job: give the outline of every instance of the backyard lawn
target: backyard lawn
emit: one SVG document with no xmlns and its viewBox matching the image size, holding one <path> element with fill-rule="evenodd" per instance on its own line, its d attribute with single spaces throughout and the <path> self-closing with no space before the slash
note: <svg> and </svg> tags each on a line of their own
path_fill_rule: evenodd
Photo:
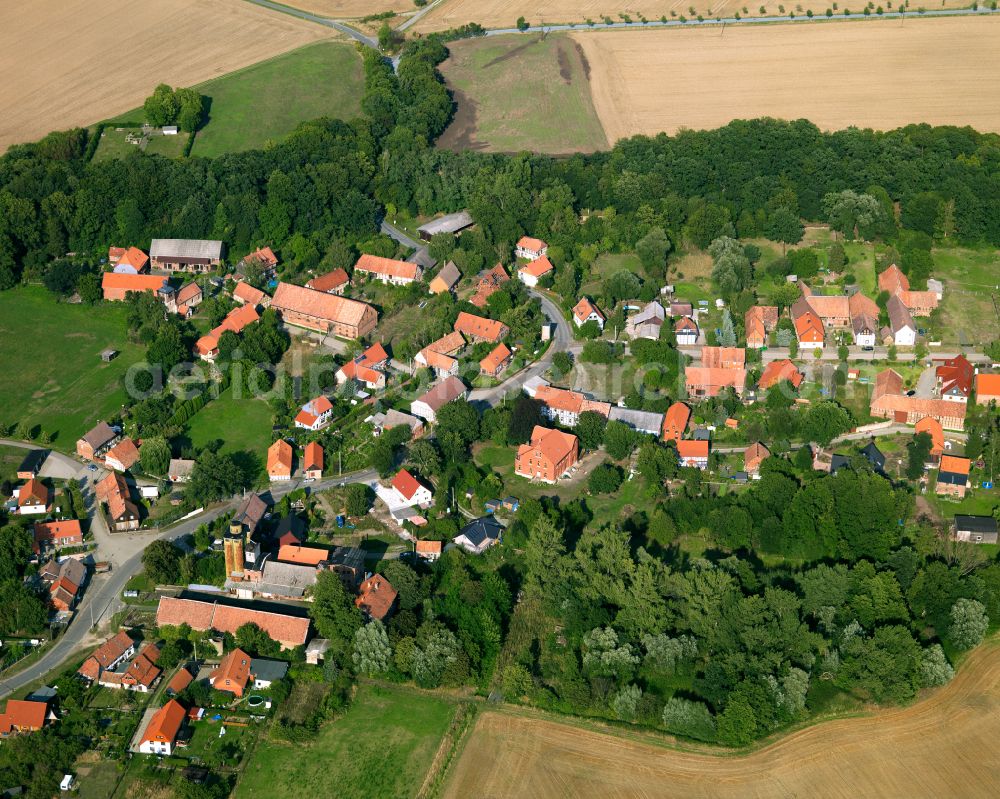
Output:
<svg viewBox="0 0 1000 799">
<path fill-rule="evenodd" d="M 43 287 L 25 286 L 0 293 L 0 338 L 5 344 L 0 350 L 0 420 L 8 424 L 26 422 L 51 435 L 55 449 L 72 452 L 76 440 L 99 420 L 115 418 L 126 398 L 120 379 L 131 365 L 144 359 L 144 348 L 126 341 L 125 309 L 120 305 L 89 306 L 59 303 Z M 101 362 L 100 352 L 109 346 L 121 353 L 110 363 Z"/>
<path fill-rule="evenodd" d="M 303 746 L 263 740 L 255 750 L 235 792 L 236 799 L 290 799 L 307 796 L 352 797 L 372 796 L 387 797 L 410 797 L 416 795 L 455 711 L 454 705 L 438 697 L 401 688 L 362 685 L 348 711 L 341 717 L 324 725 L 313 743 Z"/>
<path fill-rule="evenodd" d="M 171 158 L 181 157 L 188 139 L 188 134 L 182 133 L 172 136 L 157 135 L 150 138 L 144 150 L 140 150 L 139 146 L 128 141 L 127 137 L 129 133 L 137 134 L 142 132 L 139 128 L 124 128 L 118 129 L 109 126 L 103 131 L 100 143 L 94 155 L 94 160 L 98 161 L 123 158 L 134 152 L 144 152 L 151 155 L 156 154 Z"/>
<path fill-rule="evenodd" d="M 272 415 L 266 401 L 259 399 L 234 399 L 232 389 L 228 389 L 209 403 L 189 420 L 187 433 L 193 447 L 199 448 L 216 439 L 222 439 L 224 443 L 220 451 L 224 453 L 242 451 L 254 453 L 263 461 L 267 449 L 272 442 Z"/>
</svg>

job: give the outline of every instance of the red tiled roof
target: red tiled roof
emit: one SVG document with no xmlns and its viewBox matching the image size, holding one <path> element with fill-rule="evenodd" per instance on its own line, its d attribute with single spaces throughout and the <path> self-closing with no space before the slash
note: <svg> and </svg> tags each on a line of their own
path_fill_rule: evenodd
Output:
<svg viewBox="0 0 1000 799">
<path fill-rule="evenodd" d="M 262 247 L 246 256 L 241 263 L 247 263 L 253 261 L 258 261 L 267 266 L 272 268 L 277 265 L 278 260 L 271 247 Z"/>
<path fill-rule="evenodd" d="M 361 323 L 365 314 L 371 307 L 365 303 L 287 283 L 279 282 L 272 301 L 272 307 L 280 311 L 284 309 L 293 312 L 326 320 L 334 323 L 357 326 Z"/>
<path fill-rule="evenodd" d="M 460 312 L 454 325 L 454 330 L 463 334 L 493 342 L 498 341 L 506 335 L 507 329 L 501 322 L 465 312 Z"/>
<path fill-rule="evenodd" d="M 416 280 L 420 274 L 418 264 L 366 254 L 362 254 L 354 267 L 355 272 L 369 273 L 390 276 L 388 277 Z"/>
<path fill-rule="evenodd" d="M 573 312 L 576 318 L 582 323 L 586 321 L 591 314 L 596 314 L 602 321 L 606 318 L 602 312 L 587 297 L 583 297 L 579 301 L 573 308 Z"/>
<path fill-rule="evenodd" d="M 127 650 L 134 646 L 134 642 L 125 631 L 119 631 L 116 635 L 106 641 L 94 651 L 79 669 L 79 673 L 93 681 L 97 680 L 103 670 L 108 668 L 122 657 Z"/>
<path fill-rule="evenodd" d="M 522 267 L 519 271 L 528 274 L 537 278 L 542 276 L 554 270 L 554 266 L 546 256 L 541 256 Z"/>
<path fill-rule="evenodd" d="M 746 352 L 744 348 L 736 347 L 703 346 L 701 350 L 701 366 L 708 368 L 743 368 L 745 364 Z"/>
<path fill-rule="evenodd" d="M 822 320 L 811 310 L 803 313 L 796 317 L 794 321 L 797 335 L 800 341 L 807 343 L 823 343 L 825 334 Z"/>
<path fill-rule="evenodd" d="M 665 439 L 670 438 L 675 438 L 679 439 L 685 431 L 691 416 L 691 410 L 687 405 L 681 402 L 675 402 L 668 409 L 664 416 L 663 429 L 663 436 Z"/>
<path fill-rule="evenodd" d="M 234 298 L 255 306 L 260 305 L 267 296 L 264 292 L 245 282 L 241 281 L 234 287 L 232 294 Z"/>
<path fill-rule="evenodd" d="M 326 549 L 290 544 L 290 545 L 281 545 L 277 556 L 277 560 L 284 562 L 302 565 L 310 565 L 315 566 L 329 558 L 329 553 Z"/>
<path fill-rule="evenodd" d="M 939 471 L 969 476 L 971 461 L 967 458 L 949 455 L 944 455 L 941 459 Z"/>
<path fill-rule="evenodd" d="M 229 331 L 238 334 L 250 323 L 257 321 L 260 317 L 253 304 L 248 303 L 230 311 L 219 325 L 196 342 L 196 349 L 199 354 L 206 355 L 214 351 L 218 346 L 219 340 L 224 332 Z"/>
<path fill-rule="evenodd" d="M 375 365 L 387 361 L 389 357 L 381 342 L 376 342 L 366 349 L 362 354 L 362 365 Z"/>
<path fill-rule="evenodd" d="M 684 439 L 677 442 L 678 455 L 682 458 L 707 458 L 709 454 L 709 442 L 705 440 L 688 440 Z"/>
<path fill-rule="evenodd" d="M 504 363 L 511 357 L 512 352 L 505 344 L 501 343 L 484 358 L 480 362 L 480 366 L 481 370 L 490 374 L 495 374 L 500 367 Z"/>
<path fill-rule="evenodd" d="M 306 445 L 304 453 L 304 470 L 311 471 L 317 470 L 322 471 L 324 463 L 324 452 L 323 448 L 319 443 L 314 441 Z"/>
<path fill-rule="evenodd" d="M 954 358 L 946 359 L 936 370 L 936 377 L 941 383 L 941 393 L 956 393 L 964 397 L 969 397 L 972 391 L 975 367 L 961 354 Z"/>
<path fill-rule="evenodd" d="M 554 429 L 546 428 L 540 425 L 536 425 L 532 432 L 530 443 L 520 446 L 518 455 L 519 459 L 524 451 L 533 449 L 553 464 L 557 464 L 570 454 L 577 443 L 578 439 L 575 435 Z"/>
<path fill-rule="evenodd" d="M 390 485 L 406 499 L 410 500 L 419 489 L 421 485 L 407 469 L 401 469 L 394 477 Z"/>
<path fill-rule="evenodd" d="M 124 264 L 131 267 L 137 271 L 141 271 L 149 263 L 149 256 L 137 247 L 131 246 L 120 255 L 116 265 Z"/>
<path fill-rule="evenodd" d="M 159 649 L 152 645 L 148 645 L 135 657 L 122 677 L 122 681 L 132 684 L 142 685 L 149 689 L 163 671 L 156 665 L 159 655 Z"/>
<path fill-rule="evenodd" d="M 526 236 L 522 236 L 517 243 L 517 247 L 520 248 L 536 252 L 540 251 L 547 246 L 545 242 L 537 238 Z"/>
<path fill-rule="evenodd" d="M 908 290 L 910 286 L 909 282 L 905 274 L 894 263 L 878 275 L 878 285 L 880 291 L 887 291 L 891 294 L 895 294 L 900 291 Z"/>
<path fill-rule="evenodd" d="M 27 505 L 43 505 L 48 506 L 51 497 L 49 489 L 37 478 L 30 478 L 20 489 L 18 495 L 18 506 L 23 507 Z"/>
<path fill-rule="evenodd" d="M 371 618 L 382 620 L 388 615 L 397 596 L 397 592 L 389 582 L 381 575 L 376 573 L 362 583 L 359 590 L 359 595 L 355 601 L 355 605 L 368 614 Z"/>
<path fill-rule="evenodd" d="M 33 531 L 36 550 L 43 544 L 61 539 L 70 539 L 70 545 L 83 544 L 82 529 L 79 520 L 64 520 L 61 521 L 35 522 Z"/>
<path fill-rule="evenodd" d="M 770 450 L 760 442 L 756 442 L 744 451 L 744 455 L 745 467 L 748 472 L 757 472 L 763 460 L 770 456 Z"/>
<path fill-rule="evenodd" d="M 120 463 L 125 470 L 129 469 L 139 462 L 140 456 L 139 451 L 132 439 L 125 437 L 105 454 L 105 460 L 112 459 Z"/>
<path fill-rule="evenodd" d="M 9 699 L 4 713 L 0 717 L 0 734 L 7 734 L 14 729 L 39 730 L 44 726 L 48 710 L 48 704 L 43 702 Z"/>
<path fill-rule="evenodd" d="M 804 378 L 792 361 L 787 359 L 768 362 L 761 375 L 758 385 L 761 390 L 766 390 L 786 379 L 797 390 Z"/>
<path fill-rule="evenodd" d="M 171 699 L 153 715 L 143 734 L 141 742 L 174 743 L 186 716 L 186 709 L 175 700 Z"/>
<path fill-rule="evenodd" d="M 167 690 L 174 693 L 181 693 L 190 685 L 194 678 L 189 669 L 182 666 L 170 681 L 167 686 Z"/>
<path fill-rule="evenodd" d="M 995 397 L 1000 396 L 1000 374 L 989 374 L 981 373 L 976 376 L 976 390 L 977 400 L 981 400 L 985 397 Z"/>
<path fill-rule="evenodd" d="M 248 654 L 237 648 L 228 653 L 220 662 L 218 667 L 211 674 L 212 687 L 218 690 L 228 690 L 241 696 L 250 678 L 251 670 L 251 659 Z"/>
<path fill-rule="evenodd" d="M 341 268 L 336 268 L 330 272 L 316 277 L 307 282 L 306 287 L 318 291 L 325 292 L 329 292 L 349 283 L 350 278 L 346 271 Z"/>
<path fill-rule="evenodd" d="M 746 369 L 732 369 L 697 367 L 689 365 L 685 367 L 685 380 L 687 385 L 696 388 L 732 387 L 739 392 L 744 391 L 746 375 Z"/>
<path fill-rule="evenodd" d="M 285 615 L 280 613 L 220 604 L 196 599 L 161 597 L 157 613 L 157 626 L 186 624 L 199 631 L 212 630 L 233 633 L 245 623 L 254 622 L 274 640 L 287 646 L 303 645 L 308 637 L 309 619 Z"/>
<path fill-rule="evenodd" d="M 476 289 L 473 295 L 470 299 L 471 304 L 477 307 L 484 307 L 489 296 L 494 293 L 501 284 L 511 279 L 502 264 L 498 263 L 492 268 L 481 276 L 476 285 Z"/>
<path fill-rule="evenodd" d="M 415 541 L 415 550 L 417 554 L 441 554 L 443 547 L 443 541 L 420 540 Z"/>
<path fill-rule="evenodd" d="M 931 437 L 932 443 L 931 455 L 940 456 L 944 450 L 944 435 L 942 426 L 938 420 L 927 415 L 915 423 L 915 433 L 926 433 Z"/>
<path fill-rule="evenodd" d="M 267 472 L 272 475 L 283 474 L 290 474 L 292 469 L 293 455 L 292 446 L 285 441 L 280 439 L 270 446 L 267 452 Z"/>
<path fill-rule="evenodd" d="M 158 275 L 136 275 L 125 273 L 104 272 L 102 276 L 102 289 L 106 291 L 110 289 L 114 290 L 137 291 L 157 291 L 169 282 L 166 276 Z"/>
</svg>

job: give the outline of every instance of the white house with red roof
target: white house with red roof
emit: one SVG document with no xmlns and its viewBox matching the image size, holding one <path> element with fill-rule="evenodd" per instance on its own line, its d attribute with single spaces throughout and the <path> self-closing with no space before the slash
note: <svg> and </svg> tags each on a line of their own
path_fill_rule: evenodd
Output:
<svg viewBox="0 0 1000 799">
<path fill-rule="evenodd" d="M 295 418 L 295 427 L 315 431 L 324 428 L 331 420 L 333 409 L 333 405 L 326 396 L 322 395 L 311 400 L 305 404 Z"/>
<path fill-rule="evenodd" d="M 554 271 L 554 267 L 547 257 L 542 255 L 525 266 L 518 270 L 518 277 L 521 282 L 530 287 L 536 287 L 541 279 Z"/>
<path fill-rule="evenodd" d="M 377 342 L 368 348 L 360 355 L 344 364 L 335 375 L 338 385 L 342 385 L 348 380 L 353 380 L 363 384 L 369 390 L 380 390 L 386 386 L 386 376 L 384 370 L 388 363 L 389 357 L 382 344 Z"/>
<path fill-rule="evenodd" d="M 581 327 L 588 322 L 592 321 L 597 323 L 601 330 L 603 331 L 606 319 L 604 315 L 592 301 L 586 297 L 582 297 L 573 309 L 573 316 L 576 327 Z"/>
<path fill-rule="evenodd" d="M 394 502 L 388 504 L 400 507 L 420 506 L 429 505 L 433 500 L 433 495 L 430 489 L 423 485 L 406 469 L 402 469 L 396 474 L 391 483 L 392 498 Z"/>
<path fill-rule="evenodd" d="M 532 261 L 547 255 L 548 245 L 542 240 L 524 235 L 516 244 L 516 257 Z"/>
</svg>

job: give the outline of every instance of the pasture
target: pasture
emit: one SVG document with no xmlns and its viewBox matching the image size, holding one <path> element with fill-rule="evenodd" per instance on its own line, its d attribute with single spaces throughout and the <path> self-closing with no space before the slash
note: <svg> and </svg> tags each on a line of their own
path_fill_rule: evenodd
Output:
<svg viewBox="0 0 1000 799">
<path fill-rule="evenodd" d="M 1000 735 L 1000 646 L 995 639 L 976 650 L 965 661 L 952 683 L 909 707 L 879 711 L 862 717 L 838 719 L 798 730 L 748 755 L 721 755 L 699 745 L 675 746 L 671 738 L 642 732 L 598 732 L 590 725 L 557 723 L 538 716 L 522 716 L 512 712 L 485 712 L 480 716 L 444 791 L 444 798 L 479 797 L 511 799 L 515 797 L 630 796 L 683 797 L 687 799 L 759 796 L 822 796 L 831 799 L 851 799 L 858 796 L 900 797 L 984 797 L 993 795 L 1000 778 L 1000 755 L 979 745 Z"/>
<path fill-rule="evenodd" d="M 353 45 L 335 42 L 318 42 L 200 85 L 196 89 L 211 100 L 208 123 L 197 133 L 192 151 L 195 156 L 214 157 L 229 152 L 263 147 L 269 141 L 277 141 L 289 133 L 301 122 L 325 116 L 347 120 L 361 114 L 360 99 L 363 92 L 363 79 L 361 59 Z"/>
<path fill-rule="evenodd" d="M 455 119 L 437 143 L 444 149 L 513 152 L 524 150 L 542 153 L 558 154 L 606 149 L 608 144 L 593 104 L 589 83 L 590 69 L 579 45 L 567 37 L 535 35 L 466 40 L 450 44 L 451 57 L 441 65 L 441 70 L 454 93 L 458 108 Z"/>
<path fill-rule="evenodd" d="M 455 711 L 455 706 L 446 700 L 429 694 L 388 686 L 361 685 L 348 712 L 335 720 L 324 724 L 314 741 L 303 746 L 263 740 L 253 754 L 233 795 L 238 799 L 294 799 L 305 796 L 357 797 L 368 796 L 391 797 L 411 797 L 417 794 Z"/>
<path fill-rule="evenodd" d="M 0 292 L 0 366 L 0 419 L 9 424 L 25 422 L 53 436 L 53 447 L 63 451 L 72 451 L 78 438 L 98 421 L 114 418 L 127 396 L 120 380 L 130 366 L 144 358 L 144 348 L 126 340 L 125 308 L 120 303 L 95 307 L 56 302 L 52 295 L 39 286 L 26 286 Z M 120 351 L 118 357 L 108 363 L 101 362 L 100 352 L 108 346 Z"/>
<path fill-rule="evenodd" d="M 675 133 L 681 129 L 711 129 L 734 120 L 767 116 L 786 119 L 807 118 L 826 131 L 853 125 L 887 130 L 919 120 L 932 125 L 970 125 L 981 131 L 1000 131 L 1000 85 L 982 81 L 982 65 L 992 58 L 1000 31 L 1000 17 L 865 21 L 861 22 L 585 33 L 568 34 L 580 45 L 589 64 L 593 101 L 609 142 L 636 134 Z"/>
<path fill-rule="evenodd" d="M 945 285 L 940 326 L 943 340 L 965 346 L 981 346 L 1000 338 L 1000 312 L 997 305 L 1000 301 L 998 270 L 999 259 L 995 250 L 989 248 L 971 249 L 957 247 L 933 250 L 934 267 L 933 276 L 942 280 Z"/>
<path fill-rule="evenodd" d="M 164 82 L 174 86 L 190 86 L 331 35 L 329 29 L 239 0 L 165 0 L 137 3 L 126 0 L 34 0 L 30 3 L 0 3 L 0 72 L 9 77 L 0 86 L 0 152 L 15 143 L 36 140 L 52 130 L 88 125 L 140 106 L 157 84 Z"/>
</svg>

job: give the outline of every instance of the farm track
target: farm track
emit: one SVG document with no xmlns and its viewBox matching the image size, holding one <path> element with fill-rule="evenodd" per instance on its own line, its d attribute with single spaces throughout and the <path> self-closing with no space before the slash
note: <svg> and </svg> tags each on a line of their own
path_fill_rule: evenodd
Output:
<svg viewBox="0 0 1000 799">
<path fill-rule="evenodd" d="M 531 715 L 490 711 L 481 714 L 443 796 L 501 799 L 528 796 L 550 799 L 557 797 L 683 797 L 687 799 L 739 797 L 814 796 L 848 799 L 859 797 L 994 797 L 1000 780 L 1000 754 L 986 744 L 1000 736 L 1000 643 L 996 638 L 970 655 L 951 684 L 907 708 L 876 711 L 868 716 L 830 721 L 798 730 L 748 755 L 712 754 L 707 748 L 688 746 L 685 751 L 658 746 L 653 736 L 637 734 L 610 735 L 580 725 L 564 724 Z"/>
</svg>

